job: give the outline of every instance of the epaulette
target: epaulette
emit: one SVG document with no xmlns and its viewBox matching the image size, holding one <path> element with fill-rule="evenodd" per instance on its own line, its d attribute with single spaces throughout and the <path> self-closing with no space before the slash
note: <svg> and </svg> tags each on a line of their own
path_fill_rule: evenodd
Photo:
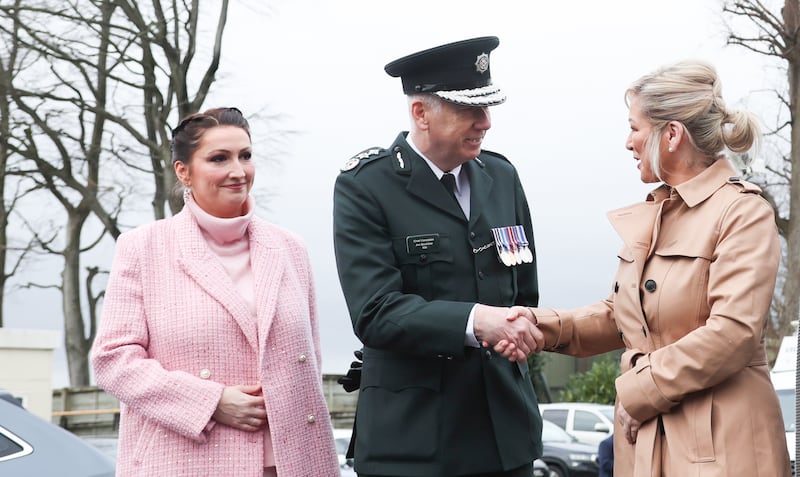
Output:
<svg viewBox="0 0 800 477">
<path fill-rule="evenodd" d="M 344 172 L 356 170 L 362 165 L 385 155 L 386 149 L 379 147 L 374 147 L 363 150 L 346 161 L 344 165 L 341 167 L 341 171 Z"/>
<path fill-rule="evenodd" d="M 759 186 L 753 183 L 743 180 L 737 176 L 731 176 L 727 182 L 735 185 L 740 187 L 740 193 L 754 193 L 759 194 L 763 191 Z"/>
<path fill-rule="evenodd" d="M 490 150 L 482 149 L 481 151 L 481 155 L 486 154 L 500 159 L 510 163 L 510 161 L 508 158 L 501 154 Z M 481 167 L 483 167 L 483 163 L 479 160 L 478 162 Z M 477 158 L 480 159 L 480 157 Z"/>
</svg>

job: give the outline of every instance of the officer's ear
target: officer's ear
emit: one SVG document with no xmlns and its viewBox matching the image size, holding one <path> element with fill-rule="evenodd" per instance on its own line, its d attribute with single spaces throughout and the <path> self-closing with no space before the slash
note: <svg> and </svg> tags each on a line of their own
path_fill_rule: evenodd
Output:
<svg viewBox="0 0 800 477">
<path fill-rule="evenodd" d="M 427 130 L 429 121 L 430 108 L 422 98 L 415 98 L 411 101 L 410 110 L 411 118 L 418 130 Z"/>
</svg>

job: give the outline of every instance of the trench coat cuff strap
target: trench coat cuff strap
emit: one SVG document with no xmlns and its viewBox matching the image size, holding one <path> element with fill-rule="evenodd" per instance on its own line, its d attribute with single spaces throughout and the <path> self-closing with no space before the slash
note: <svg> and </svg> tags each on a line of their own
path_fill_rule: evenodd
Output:
<svg viewBox="0 0 800 477">
<path fill-rule="evenodd" d="M 638 358 L 635 367 L 629 371 L 624 373 L 616 379 L 616 386 L 618 397 L 626 411 L 633 417 L 641 422 L 645 421 L 659 414 L 667 412 L 677 404 L 666 397 L 659 389 L 653 377 L 650 362 L 650 357 L 647 353 Z"/>
<path fill-rule="evenodd" d="M 563 319 L 562 317 L 556 310 L 544 308 L 529 308 L 534 314 L 537 321 L 537 327 L 543 332 L 545 339 L 544 350 L 557 350 L 566 347 L 566 342 L 572 333 L 572 320 Z"/>
</svg>

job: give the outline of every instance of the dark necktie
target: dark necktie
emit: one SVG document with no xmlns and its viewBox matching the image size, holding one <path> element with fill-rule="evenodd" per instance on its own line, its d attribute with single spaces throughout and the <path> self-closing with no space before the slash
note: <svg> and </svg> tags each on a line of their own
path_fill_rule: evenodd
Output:
<svg viewBox="0 0 800 477">
<path fill-rule="evenodd" d="M 444 173 L 440 180 L 445 187 L 454 199 L 456 198 L 455 193 L 455 176 L 450 173 Z"/>
</svg>

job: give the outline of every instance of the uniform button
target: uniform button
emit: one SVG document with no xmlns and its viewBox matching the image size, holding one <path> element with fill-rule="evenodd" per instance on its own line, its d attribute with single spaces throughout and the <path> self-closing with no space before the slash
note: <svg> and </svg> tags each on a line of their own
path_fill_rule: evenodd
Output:
<svg viewBox="0 0 800 477">
<path fill-rule="evenodd" d="M 306 355 L 305 354 L 301 354 L 298 358 L 298 360 L 300 363 L 304 363 L 307 359 Z"/>
<path fill-rule="evenodd" d="M 470 238 L 473 239 L 477 236 L 476 235 L 475 232 L 470 232 Z"/>
<path fill-rule="evenodd" d="M 479 271 L 478 274 L 479 279 L 484 279 L 485 275 L 483 271 Z"/>
<path fill-rule="evenodd" d="M 652 279 L 648 279 L 645 283 L 645 289 L 650 292 L 654 292 L 656 290 L 657 286 L 656 282 Z"/>
<path fill-rule="evenodd" d="M 307 422 L 310 423 L 314 423 L 316 420 L 315 415 L 311 414 L 310 413 L 307 417 Z"/>
<path fill-rule="evenodd" d="M 427 258 L 427 254 L 421 254 L 419 258 L 420 262 L 426 262 L 428 257 Z"/>
<path fill-rule="evenodd" d="M 209 379 L 211 376 L 211 371 L 208 369 L 202 369 L 199 374 L 199 376 L 203 379 Z"/>
<path fill-rule="evenodd" d="M 491 358 L 492 356 L 492 354 L 490 350 L 486 350 L 485 352 L 485 356 L 488 358 Z"/>
</svg>

